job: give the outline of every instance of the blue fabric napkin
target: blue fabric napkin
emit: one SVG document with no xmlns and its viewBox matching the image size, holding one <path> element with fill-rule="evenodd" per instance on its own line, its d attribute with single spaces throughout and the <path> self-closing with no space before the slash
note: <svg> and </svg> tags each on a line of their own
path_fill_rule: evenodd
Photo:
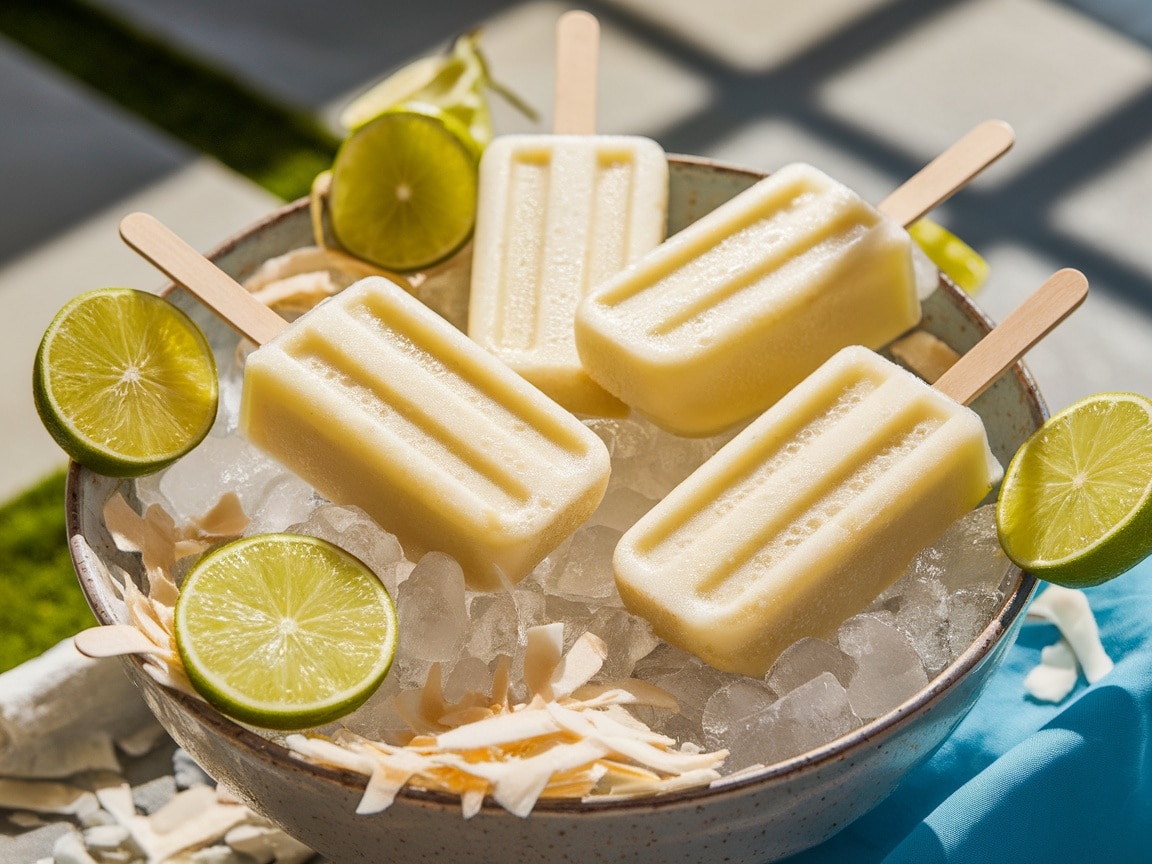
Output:
<svg viewBox="0 0 1152 864">
<path fill-rule="evenodd" d="M 1040 662 L 1040 650 L 1059 638 L 1052 624 L 1025 624 L 1016 644 L 970 713 L 939 749 L 904 780 L 888 799 L 824 844 L 788 859 L 788 864 L 828 864 L 832 862 L 882 862 L 886 864 L 1062 864 L 1066 862 L 1152 862 L 1152 562 L 1150 558 L 1119 578 L 1085 592 L 1100 627 L 1104 647 L 1117 665 L 1111 672 L 1090 687 L 1081 676 L 1076 688 L 1063 702 L 1053 705 L 1030 698 L 1022 686 L 1025 675 Z"/>
</svg>

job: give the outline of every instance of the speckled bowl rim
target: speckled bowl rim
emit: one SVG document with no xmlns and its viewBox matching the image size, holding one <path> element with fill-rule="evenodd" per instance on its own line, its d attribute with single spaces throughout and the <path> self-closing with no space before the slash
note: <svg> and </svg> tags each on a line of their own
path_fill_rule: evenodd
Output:
<svg viewBox="0 0 1152 864">
<path fill-rule="evenodd" d="M 756 788 L 791 782 L 832 762 L 845 760 L 874 742 L 892 736 L 915 717 L 941 699 L 989 656 L 997 644 L 1014 629 L 1038 585 L 1036 578 L 1012 565 L 1004 581 L 1012 586 L 993 619 L 968 648 L 916 693 L 897 707 L 853 731 L 808 752 L 723 782 L 718 787 L 701 787 L 651 797 L 597 801 L 540 800 L 532 812 L 561 814 L 588 813 L 629 814 L 712 802 Z M 166 695 L 197 720 L 255 757 L 283 770 L 308 772 L 354 791 L 363 791 L 368 778 L 355 772 L 308 763 L 293 756 L 285 747 L 229 720 L 207 704 L 178 691 L 166 690 Z M 308 198 L 302 198 L 278 208 L 215 247 L 207 256 L 215 259 L 279 221 L 311 206 Z M 65 497 L 67 537 L 80 534 L 81 497 L 87 469 L 73 462 L 69 465 Z M 94 602 L 101 577 L 70 543 L 72 559 L 81 587 L 100 624 L 120 623 L 105 609 Z M 766 173 L 701 157 L 669 154 L 669 165 L 741 175 L 754 182 Z M 1015 377 L 1038 425 L 1049 413 L 1033 377 L 1019 362 L 1006 373 Z M 942 275 L 939 290 L 946 291 L 985 333 L 994 325 L 990 318 L 955 284 Z M 459 796 L 405 787 L 397 797 L 459 812 Z M 145 674 L 143 660 L 133 654 L 123 660 L 136 666 L 139 673 Z M 500 806 L 486 798 L 483 810 L 500 811 Z"/>
</svg>

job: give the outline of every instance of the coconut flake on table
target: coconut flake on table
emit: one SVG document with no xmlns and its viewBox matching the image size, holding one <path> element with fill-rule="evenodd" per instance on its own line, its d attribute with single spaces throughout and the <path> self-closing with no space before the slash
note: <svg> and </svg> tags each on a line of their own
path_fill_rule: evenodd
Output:
<svg viewBox="0 0 1152 864">
<path fill-rule="evenodd" d="M 1038 701 L 1060 702 L 1072 692 L 1082 669 L 1088 683 L 1094 683 L 1109 673 L 1114 665 L 1101 642 L 1098 625 L 1092 611 L 1086 594 L 1082 591 L 1050 584 L 1029 606 L 1026 620 L 1041 621 L 1056 625 L 1061 639 L 1041 650 L 1041 663 L 1028 672 L 1024 681 L 1024 689 Z"/>
</svg>

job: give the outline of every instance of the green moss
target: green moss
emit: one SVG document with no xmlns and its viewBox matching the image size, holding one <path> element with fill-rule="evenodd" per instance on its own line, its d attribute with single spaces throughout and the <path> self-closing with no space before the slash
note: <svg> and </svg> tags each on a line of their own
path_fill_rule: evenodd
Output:
<svg viewBox="0 0 1152 864">
<path fill-rule="evenodd" d="M 88 607 L 73 571 L 67 545 L 64 515 L 64 493 L 65 473 L 61 470 L 0 508 L 0 672 L 40 654 L 63 639 L 97 622 Z"/>
<path fill-rule="evenodd" d="M 331 166 L 339 142 L 308 114 L 287 109 L 237 82 L 232 78 L 175 51 L 147 35 L 79 0 L 3 0 L 0 4 L 0 32 L 111 99 L 199 151 L 214 157 L 287 201 L 306 194 L 315 175 Z"/>
</svg>

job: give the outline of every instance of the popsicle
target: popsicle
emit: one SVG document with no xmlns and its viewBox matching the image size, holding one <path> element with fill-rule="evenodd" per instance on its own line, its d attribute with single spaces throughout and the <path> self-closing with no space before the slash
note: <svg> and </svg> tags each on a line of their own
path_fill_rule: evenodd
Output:
<svg viewBox="0 0 1152 864">
<path fill-rule="evenodd" d="M 1077 270 L 1056 272 L 1035 294 L 931 386 L 867 348 L 852 345 L 841 350 L 721 449 L 625 533 L 613 554 L 617 586 L 629 611 L 648 619 L 658 635 L 725 671 L 762 677 L 782 650 L 803 636 L 830 637 L 843 620 L 862 609 L 899 577 L 913 556 L 985 497 L 1002 476 L 979 416 L 965 406 L 1084 299 L 1088 284 Z"/>
<path fill-rule="evenodd" d="M 240 419 L 243 434 L 334 502 L 362 507 L 413 554 L 432 549 L 448 552 L 460 562 L 473 589 L 492 589 L 518 580 L 593 513 L 604 492 L 611 467 L 604 444 L 579 421 L 398 286 L 381 276 L 362 279 L 289 325 L 151 216 L 133 213 L 120 223 L 124 240 L 259 345 L 246 359 Z"/>
<path fill-rule="evenodd" d="M 932 271 L 930 285 L 917 285 L 914 242 L 904 229 L 1006 152 L 1014 141 L 1010 127 L 998 121 L 987 121 L 969 132 L 874 209 L 844 185 L 802 162 L 784 167 L 673 236 L 622 273 L 596 288 L 578 307 L 573 336 L 587 375 L 639 412 L 673 433 L 698 437 L 718 433 L 765 410 L 842 347 L 856 343 L 876 350 L 915 325 L 921 317 L 920 297 L 938 284 Z"/>
<path fill-rule="evenodd" d="M 665 236 L 668 172 L 666 156 L 656 141 L 638 136 L 594 135 L 598 25 L 594 16 L 578 11 L 564 14 L 558 23 L 554 134 L 498 136 L 485 151 L 481 164 L 468 326 L 468 335 L 568 409 L 583 414 L 620 417 L 628 408 L 586 375 L 576 351 L 572 327 L 577 304 L 591 289 L 658 245 Z"/>
</svg>

